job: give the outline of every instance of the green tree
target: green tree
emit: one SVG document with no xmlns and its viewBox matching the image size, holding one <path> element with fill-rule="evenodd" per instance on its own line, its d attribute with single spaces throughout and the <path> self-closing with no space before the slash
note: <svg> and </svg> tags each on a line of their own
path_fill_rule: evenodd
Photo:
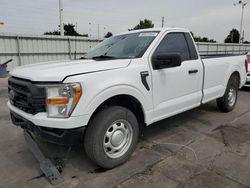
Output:
<svg viewBox="0 0 250 188">
<path fill-rule="evenodd" d="M 64 27 L 64 35 L 67 36 L 79 36 L 88 37 L 88 34 L 80 34 L 76 31 L 75 26 L 74 24 L 65 24 Z M 60 35 L 60 31 L 56 30 L 55 31 L 49 32 L 45 32 L 44 35 Z"/>
<path fill-rule="evenodd" d="M 64 32 L 65 36 L 80 36 L 82 35 L 78 33 L 75 28 L 75 25 L 71 24 L 65 24 L 64 27 Z"/>
<path fill-rule="evenodd" d="M 199 37 L 195 36 L 194 35 L 192 31 L 191 33 L 193 37 L 195 42 L 204 42 L 215 43 L 217 42 L 213 39 L 210 39 L 206 37 L 202 37 L 198 36 Z"/>
<path fill-rule="evenodd" d="M 145 20 L 140 20 L 139 24 L 134 27 L 133 29 L 129 29 L 129 31 L 133 30 L 144 29 L 149 28 L 153 28 L 154 26 L 154 25 L 151 20 L 147 19 L 143 19 Z"/>
<path fill-rule="evenodd" d="M 114 35 L 110 32 L 106 32 L 108 33 L 103 37 L 105 38 L 109 38 L 113 36 Z"/>
<path fill-rule="evenodd" d="M 224 41 L 226 43 L 239 43 L 240 38 L 240 34 L 238 30 L 236 29 L 232 29 Z"/>
<path fill-rule="evenodd" d="M 53 31 L 45 32 L 44 35 L 60 35 L 60 31 L 54 30 L 56 31 Z"/>
</svg>

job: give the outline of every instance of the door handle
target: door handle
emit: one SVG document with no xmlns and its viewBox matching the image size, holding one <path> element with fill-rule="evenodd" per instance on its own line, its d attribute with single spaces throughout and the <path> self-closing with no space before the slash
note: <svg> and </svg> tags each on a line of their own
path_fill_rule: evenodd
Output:
<svg viewBox="0 0 250 188">
<path fill-rule="evenodd" d="M 196 69 L 191 69 L 193 70 L 189 70 L 189 74 L 193 74 L 198 73 L 198 70 Z"/>
</svg>

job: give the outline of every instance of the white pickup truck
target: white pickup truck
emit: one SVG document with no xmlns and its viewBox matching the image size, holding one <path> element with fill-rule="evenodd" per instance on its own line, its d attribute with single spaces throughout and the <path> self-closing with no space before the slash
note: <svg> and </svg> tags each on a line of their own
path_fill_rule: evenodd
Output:
<svg viewBox="0 0 250 188">
<path fill-rule="evenodd" d="M 135 148 L 141 128 L 196 107 L 216 99 L 219 109 L 224 112 L 232 111 L 236 105 L 239 89 L 245 84 L 248 70 L 248 65 L 246 55 L 230 56 L 209 56 L 201 58 L 198 53 L 193 39 L 188 30 L 176 28 L 165 28 L 161 29 L 151 29 L 132 31 L 114 36 L 105 40 L 92 49 L 82 58 L 78 60 L 51 62 L 22 66 L 12 71 L 8 83 L 9 99 L 8 103 L 13 123 L 35 135 L 51 142 L 62 144 L 71 144 L 82 143 L 89 158 L 103 168 L 113 168 L 127 161 Z"/>
</svg>

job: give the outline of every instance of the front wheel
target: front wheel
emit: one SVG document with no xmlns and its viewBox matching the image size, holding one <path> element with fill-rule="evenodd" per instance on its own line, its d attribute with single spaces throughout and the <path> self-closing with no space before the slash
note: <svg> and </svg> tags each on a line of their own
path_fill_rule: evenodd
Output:
<svg viewBox="0 0 250 188">
<path fill-rule="evenodd" d="M 103 110 L 98 113 L 91 121 L 87 128 L 84 139 L 84 144 L 85 150 L 89 158 L 98 165 L 106 169 L 110 169 L 120 165 L 128 160 L 135 148 L 138 140 L 139 132 L 139 128 L 138 124 L 137 119 L 133 113 L 129 110 L 125 108 L 118 106 L 114 106 Z"/>
<path fill-rule="evenodd" d="M 218 99 L 217 100 L 217 105 L 219 109 L 223 112 L 229 112 L 233 110 L 234 109 L 237 102 L 238 96 L 238 85 L 239 81 L 236 76 L 232 76 L 229 81 L 224 96 Z"/>
</svg>

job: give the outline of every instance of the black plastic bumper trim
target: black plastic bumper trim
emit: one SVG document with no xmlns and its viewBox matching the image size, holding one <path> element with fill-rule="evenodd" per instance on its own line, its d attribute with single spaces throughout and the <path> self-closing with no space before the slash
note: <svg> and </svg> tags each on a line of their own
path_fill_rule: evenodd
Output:
<svg viewBox="0 0 250 188">
<path fill-rule="evenodd" d="M 85 127 L 83 127 L 72 129 L 65 129 L 47 128 L 35 125 L 33 123 L 17 114 L 11 111 L 11 115 L 12 123 L 15 125 L 20 127 L 25 130 L 27 130 L 35 136 L 42 140 L 60 145 L 64 145 L 68 146 L 79 145 L 82 143 L 82 140 L 85 129 Z"/>
</svg>

